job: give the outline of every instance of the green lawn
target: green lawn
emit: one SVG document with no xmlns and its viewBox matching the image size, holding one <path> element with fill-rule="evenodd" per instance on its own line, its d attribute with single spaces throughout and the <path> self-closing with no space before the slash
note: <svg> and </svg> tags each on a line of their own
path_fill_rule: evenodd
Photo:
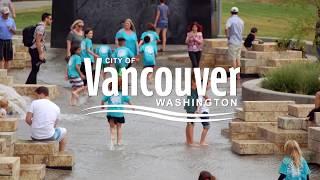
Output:
<svg viewBox="0 0 320 180">
<path fill-rule="evenodd" d="M 272 0 L 264 0 L 263 2 L 259 2 L 256 0 L 223 0 L 223 19 L 222 17 L 223 28 L 227 19 L 230 15 L 229 10 L 230 12 L 231 7 L 235 6 L 239 7 L 240 11 L 240 15 L 245 22 L 245 34 L 249 33 L 251 27 L 255 26 L 259 29 L 258 36 L 264 36 L 283 37 L 289 34 L 290 29 L 292 26 L 292 22 L 296 22 L 298 18 L 301 19 L 301 22 L 310 22 L 310 28 L 307 32 L 305 39 L 312 40 L 314 37 L 313 26 L 316 19 L 316 8 L 309 5 L 304 6 L 306 7 L 296 6 L 291 6 L 272 3 L 270 1 Z"/>
<path fill-rule="evenodd" d="M 52 10 L 50 6 L 46 7 L 45 7 L 33 9 L 21 11 L 22 12 L 17 12 L 17 17 L 15 20 L 17 25 L 17 29 L 22 29 L 25 27 L 30 26 L 28 25 L 33 25 L 41 21 L 41 17 L 42 13 L 47 12 L 51 12 Z"/>
</svg>

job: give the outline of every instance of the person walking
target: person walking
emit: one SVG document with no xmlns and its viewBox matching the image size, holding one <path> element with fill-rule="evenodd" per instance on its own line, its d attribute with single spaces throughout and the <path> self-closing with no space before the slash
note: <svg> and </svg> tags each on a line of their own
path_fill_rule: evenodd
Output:
<svg viewBox="0 0 320 180">
<path fill-rule="evenodd" d="M 162 32 L 162 49 L 159 50 L 160 52 L 165 51 L 166 47 L 167 35 L 168 26 L 169 22 L 168 18 L 169 14 L 169 7 L 165 4 L 165 0 L 160 0 L 160 5 L 157 6 L 157 10 L 156 17 L 154 25 L 156 28 L 156 30 L 160 37 L 160 32 Z"/>
<path fill-rule="evenodd" d="M 196 22 L 194 22 L 189 26 L 188 30 L 187 37 L 185 41 L 188 47 L 189 56 L 192 63 L 192 68 L 196 68 L 200 66 L 199 65 L 201 57 L 203 43 L 202 26 Z"/>
<path fill-rule="evenodd" d="M 13 59 L 13 53 L 12 38 L 13 36 L 16 32 L 16 25 L 14 19 L 13 20 L 10 16 L 9 18 L 10 11 L 8 7 L 3 7 L 1 11 L 2 16 L 0 18 L 0 63 L 1 61 L 0 69 L 9 69 L 10 67 L 10 61 L 14 60 Z"/>
<path fill-rule="evenodd" d="M 69 58 L 70 58 L 71 54 L 71 47 L 76 46 L 80 46 L 82 41 L 85 37 L 84 36 L 84 31 L 83 29 L 84 25 L 84 21 L 80 19 L 74 21 L 70 28 L 71 29 L 67 37 L 67 48 L 66 57 Z"/>
<path fill-rule="evenodd" d="M 238 16 L 239 10 L 237 7 L 232 7 L 231 10 L 231 16 L 227 21 L 225 31 L 226 36 L 228 39 L 228 54 L 229 58 L 232 62 L 233 68 L 237 68 L 240 67 L 240 63 L 242 44 L 242 38 L 243 40 L 242 34 L 244 30 L 244 21 Z M 237 77 L 238 81 L 240 78 L 240 74 L 238 74 Z"/>
</svg>

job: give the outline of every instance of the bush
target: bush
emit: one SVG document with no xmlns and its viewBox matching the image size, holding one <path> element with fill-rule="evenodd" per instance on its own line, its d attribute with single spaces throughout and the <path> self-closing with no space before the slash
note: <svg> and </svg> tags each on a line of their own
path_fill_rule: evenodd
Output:
<svg viewBox="0 0 320 180">
<path fill-rule="evenodd" d="M 268 89 L 281 92 L 301 94 L 309 95 L 313 95 L 320 90 L 320 63 L 292 63 L 294 64 L 287 65 L 267 73 L 265 79 L 262 83 L 262 87 Z"/>
</svg>

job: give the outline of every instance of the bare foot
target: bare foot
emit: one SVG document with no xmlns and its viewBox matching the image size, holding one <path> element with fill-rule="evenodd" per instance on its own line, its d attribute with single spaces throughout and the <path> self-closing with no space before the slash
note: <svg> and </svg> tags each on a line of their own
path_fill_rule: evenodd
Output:
<svg viewBox="0 0 320 180">
<path fill-rule="evenodd" d="M 208 146 L 208 144 L 206 143 L 200 143 L 200 146 Z"/>
</svg>

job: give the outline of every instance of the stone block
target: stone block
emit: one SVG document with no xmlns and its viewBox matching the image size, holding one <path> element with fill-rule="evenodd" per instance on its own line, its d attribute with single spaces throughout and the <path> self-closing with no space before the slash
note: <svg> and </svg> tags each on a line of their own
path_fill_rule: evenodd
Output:
<svg viewBox="0 0 320 180">
<path fill-rule="evenodd" d="M 14 180 L 19 180 L 20 174 L 20 158 L 18 157 L 0 157 L 0 179 L 2 175 L 3 176 L 11 176 L 11 179 Z"/>
<path fill-rule="evenodd" d="M 0 154 L 1 154 L 5 153 L 7 148 L 6 145 L 6 139 L 1 138 L 0 141 Z"/>
<path fill-rule="evenodd" d="M 240 68 L 241 74 L 257 74 L 258 70 L 257 72 L 257 67 L 242 67 Z"/>
<path fill-rule="evenodd" d="M 307 62 L 307 59 L 303 59 L 302 58 L 298 59 L 276 59 L 268 60 L 267 64 L 269 65 L 267 66 L 276 67 L 280 67 L 288 65 L 293 63 L 302 62 Z"/>
<path fill-rule="evenodd" d="M 228 45 L 227 39 L 223 39 L 221 38 L 219 39 L 204 39 L 204 45 L 205 49 L 207 47 L 211 48 L 222 47 L 227 47 Z"/>
<path fill-rule="evenodd" d="M 15 44 L 14 46 L 15 52 L 24 52 L 28 53 L 28 47 L 26 47 L 22 44 Z"/>
<path fill-rule="evenodd" d="M 320 126 L 320 112 L 315 112 L 315 121 L 314 122 L 315 126 Z"/>
<path fill-rule="evenodd" d="M 241 58 L 240 63 L 241 61 L 241 66 L 244 67 L 256 67 L 257 65 L 257 61 L 258 60 L 254 59 Z"/>
<path fill-rule="evenodd" d="M 212 49 L 212 53 L 218 55 L 223 55 L 227 56 L 228 54 L 228 47 L 217 47 Z"/>
<path fill-rule="evenodd" d="M 22 69 L 26 67 L 26 60 L 20 60 L 14 59 L 16 60 L 13 60 L 10 66 L 10 68 L 15 69 Z"/>
<path fill-rule="evenodd" d="M 14 55 L 13 59 L 18 60 L 26 60 L 28 56 L 27 57 L 27 52 L 15 52 Z"/>
<path fill-rule="evenodd" d="M 49 156 L 47 155 L 34 155 L 33 158 L 33 164 L 48 164 L 49 158 Z"/>
<path fill-rule="evenodd" d="M 231 140 L 257 140 L 260 138 L 256 135 L 258 134 L 254 132 L 246 133 L 231 133 L 231 131 L 229 135 Z"/>
<path fill-rule="evenodd" d="M 19 94 L 22 96 L 28 96 L 32 98 L 36 98 L 35 91 L 38 87 L 43 86 L 47 87 L 49 90 L 49 97 L 50 99 L 54 99 L 59 95 L 58 88 L 56 85 L 50 85 L 32 84 L 13 84 L 13 87 L 17 92 Z"/>
<path fill-rule="evenodd" d="M 281 116 L 287 115 L 287 112 L 244 112 L 244 119 L 242 120 L 249 122 L 276 122 L 278 121 L 278 117 Z"/>
<path fill-rule="evenodd" d="M 308 149 L 302 149 L 303 156 L 304 158 L 307 162 L 308 163 L 315 163 L 313 162 L 315 157 L 315 152 L 311 151 Z"/>
<path fill-rule="evenodd" d="M 259 127 L 257 135 L 260 138 L 262 138 L 270 142 L 277 144 L 284 144 L 289 140 L 295 140 L 300 144 L 307 144 L 308 142 L 308 132 L 301 130 L 287 130 L 271 127 Z"/>
<path fill-rule="evenodd" d="M 307 116 L 311 110 L 315 108 L 315 105 L 313 104 L 292 104 L 288 106 L 288 109 L 289 113 L 287 113 L 291 116 L 302 118 L 307 117 Z"/>
<path fill-rule="evenodd" d="M 7 118 L 5 119 L 0 119 L 0 132 L 15 132 L 17 130 L 18 120 L 17 118 Z"/>
<path fill-rule="evenodd" d="M 49 167 L 54 168 L 71 169 L 73 169 L 72 168 L 74 164 L 74 160 L 73 155 L 67 152 L 60 152 L 54 155 L 49 156 L 49 161 L 47 165 Z"/>
<path fill-rule="evenodd" d="M 274 154 L 274 144 L 263 140 L 234 140 L 236 141 L 232 141 L 232 151 L 238 154 L 243 155 L 261 155 Z"/>
<path fill-rule="evenodd" d="M 4 77 L 0 77 L 0 84 L 3 84 L 8 86 L 12 86 L 14 79 L 12 76 L 8 76 Z"/>
<path fill-rule="evenodd" d="M 277 49 L 277 43 L 275 42 L 266 42 L 262 44 L 253 44 L 253 51 L 257 51 L 268 52 L 276 51 Z"/>
<path fill-rule="evenodd" d="M 278 52 L 266 52 L 250 51 L 246 51 L 245 56 L 244 54 L 245 58 L 251 59 L 262 60 L 267 60 L 274 59 L 276 57 L 277 53 Z"/>
<path fill-rule="evenodd" d="M 29 165 L 21 165 L 20 168 L 20 180 L 43 180 L 45 178 L 46 170 L 46 166 L 43 164 L 31 164 Z"/>
<path fill-rule="evenodd" d="M 34 159 L 34 155 L 15 155 L 19 157 L 20 157 L 21 164 L 34 164 L 34 160 L 32 159 Z"/>
<path fill-rule="evenodd" d="M 318 141 L 320 142 L 320 127 L 309 127 L 308 131 L 308 135 L 309 139 L 313 140 Z"/>
<path fill-rule="evenodd" d="M 23 40 L 22 42 L 22 36 L 16 35 L 12 37 L 12 43 L 15 44 L 22 44 Z"/>
<path fill-rule="evenodd" d="M 59 146 L 58 142 L 51 141 L 49 142 L 39 142 L 28 140 L 20 140 L 15 143 L 14 152 L 15 155 L 53 155 L 58 152 Z"/>
<path fill-rule="evenodd" d="M 243 104 L 243 110 L 246 112 L 287 112 L 288 110 L 288 105 L 291 104 L 295 104 L 295 102 L 293 101 L 244 101 Z"/>
<path fill-rule="evenodd" d="M 168 57 L 169 61 L 172 61 L 184 63 L 187 61 L 190 61 L 189 55 L 187 54 L 178 54 L 174 55 L 171 55 Z"/>
<path fill-rule="evenodd" d="M 16 132 L 0 132 L 0 137 L 1 139 L 5 139 L 6 141 L 6 146 L 9 147 L 14 143 L 16 142 Z"/>
<path fill-rule="evenodd" d="M 0 69 L 0 77 L 7 77 L 7 70 L 5 69 Z"/>
<path fill-rule="evenodd" d="M 258 127 L 273 126 L 277 126 L 277 122 L 254 122 L 238 121 L 234 121 L 229 123 L 229 129 L 231 133 L 247 133 L 252 132 L 256 133 L 258 131 Z"/>
<path fill-rule="evenodd" d="M 275 67 L 261 66 L 259 67 L 258 68 L 258 72 L 260 76 L 264 76 L 269 73 L 272 72 L 272 71 L 278 69 Z"/>
<path fill-rule="evenodd" d="M 313 151 L 317 153 L 320 153 L 320 141 L 312 140 L 314 139 L 309 139 L 308 142 L 308 148 Z"/>
<path fill-rule="evenodd" d="M 282 116 L 278 118 L 278 127 L 282 129 L 293 130 L 298 130 L 302 129 L 304 121 L 306 121 L 306 118 L 298 118 L 291 116 Z"/>
<path fill-rule="evenodd" d="M 218 65 L 227 65 L 231 64 L 229 60 L 228 62 L 228 56 L 226 55 L 215 55 L 215 64 Z"/>
<path fill-rule="evenodd" d="M 302 51 L 286 50 L 288 51 L 281 51 L 277 54 L 280 54 L 274 57 L 276 58 L 283 59 L 294 59 L 303 58 L 303 56 Z"/>
<path fill-rule="evenodd" d="M 237 108 L 235 109 L 236 113 L 236 118 L 242 120 L 244 120 L 245 119 L 244 112 L 243 108 Z"/>
<path fill-rule="evenodd" d="M 14 144 L 12 144 L 8 146 L 7 147 L 5 151 L 5 155 L 7 156 L 11 156 L 10 157 L 14 155 L 13 153 L 14 151 Z"/>
</svg>

